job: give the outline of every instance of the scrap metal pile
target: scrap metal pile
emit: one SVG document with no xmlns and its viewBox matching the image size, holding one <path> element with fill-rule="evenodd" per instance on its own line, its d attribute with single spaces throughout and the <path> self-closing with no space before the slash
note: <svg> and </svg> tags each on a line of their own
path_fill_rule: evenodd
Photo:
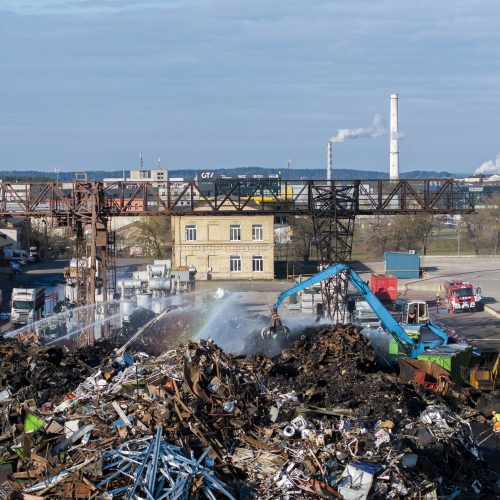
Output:
<svg viewBox="0 0 500 500">
<path fill-rule="evenodd" d="M 452 411 L 437 394 L 400 382 L 395 375 L 378 371 L 373 351 L 368 342 L 355 328 L 338 326 L 309 331 L 276 358 L 235 356 L 224 352 L 210 340 L 192 342 L 155 357 L 136 351 L 104 358 L 99 368 L 72 390 L 68 384 L 64 397 L 58 387 L 41 406 L 11 391 L 2 402 L 4 409 L 0 441 L 0 459 L 12 469 L 0 489 L 6 498 L 162 498 L 368 498 L 398 498 L 430 495 L 484 498 L 494 495 L 497 477 L 479 457 L 464 408 L 461 414 Z"/>
</svg>

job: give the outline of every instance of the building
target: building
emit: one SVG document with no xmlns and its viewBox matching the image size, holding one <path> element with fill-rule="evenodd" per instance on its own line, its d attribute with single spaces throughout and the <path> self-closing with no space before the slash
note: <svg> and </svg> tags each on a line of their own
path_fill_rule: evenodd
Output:
<svg viewBox="0 0 500 500">
<path fill-rule="evenodd" d="M 172 216 L 172 225 L 174 244 L 172 257 L 175 266 L 195 266 L 198 280 L 206 273 L 208 278 L 215 279 L 274 279 L 274 219 L 273 215 L 225 216 Z"/>
<path fill-rule="evenodd" d="M 20 245 L 21 234 L 21 230 L 18 228 L 0 228 L 0 247 L 8 247 L 14 249 L 18 249 Z"/>
<path fill-rule="evenodd" d="M 168 171 L 165 169 L 154 169 L 150 170 L 130 170 L 130 177 L 126 180 L 135 181 L 147 181 L 152 183 L 154 187 L 165 187 L 165 182 L 168 181 Z"/>
<path fill-rule="evenodd" d="M 165 188 L 168 180 L 168 171 L 165 169 L 154 169 L 150 170 L 130 170 L 128 177 L 110 178 L 104 178 L 103 181 L 104 185 L 109 185 L 118 182 L 124 182 L 129 183 L 132 190 L 137 184 L 137 182 L 150 182 L 153 188 Z"/>
</svg>

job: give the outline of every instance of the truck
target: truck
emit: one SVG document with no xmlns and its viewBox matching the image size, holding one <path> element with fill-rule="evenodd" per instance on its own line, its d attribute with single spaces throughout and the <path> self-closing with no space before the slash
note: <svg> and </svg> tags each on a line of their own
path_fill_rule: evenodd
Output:
<svg viewBox="0 0 500 500">
<path fill-rule="evenodd" d="M 445 302 L 448 308 L 453 310 L 453 312 L 481 310 L 483 305 L 481 291 L 480 287 L 475 288 L 469 281 L 453 280 L 444 282 L 442 286 L 442 290 Z"/>
<path fill-rule="evenodd" d="M 45 304 L 45 288 L 15 288 L 12 290 L 11 311 L 11 320 L 15 325 L 20 324 L 31 324 L 41 319 L 43 315 L 43 311 Z"/>
</svg>

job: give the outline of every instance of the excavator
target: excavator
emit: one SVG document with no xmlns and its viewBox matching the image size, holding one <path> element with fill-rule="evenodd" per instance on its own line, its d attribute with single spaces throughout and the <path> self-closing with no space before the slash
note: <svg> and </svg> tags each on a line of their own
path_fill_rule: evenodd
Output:
<svg viewBox="0 0 500 500">
<path fill-rule="evenodd" d="M 261 334 L 262 338 L 276 338 L 280 336 L 289 337 L 290 330 L 280 320 L 278 310 L 282 302 L 288 297 L 296 293 L 322 281 L 339 275 L 343 273 L 356 290 L 363 296 L 380 320 L 382 325 L 396 340 L 403 350 L 409 357 L 416 358 L 427 349 L 432 349 L 448 343 L 448 334 L 429 320 L 427 305 L 419 300 L 408 304 L 415 308 L 406 308 L 406 321 L 410 321 L 410 324 L 400 324 L 384 306 L 358 274 L 347 264 L 340 263 L 326 268 L 309 278 L 295 285 L 281 293 L 271 309 L 272 315 L 272 322 L 270 326 L 262 329 Z M 432 340 L 425 341 L 412 338 L 405 330 L 404 325 L 409 329 L 425 325 L 434 334 Z"/>
</svg>

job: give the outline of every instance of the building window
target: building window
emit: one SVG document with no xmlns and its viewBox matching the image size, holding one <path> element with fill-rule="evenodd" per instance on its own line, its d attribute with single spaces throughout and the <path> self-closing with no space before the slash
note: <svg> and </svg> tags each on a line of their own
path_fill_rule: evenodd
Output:
<svg viewBox="0 0 500 500">
<path fill-rule="evenodd" d="M 185 228 L 185 237 L 186 241 L 196 241 L 196 225 L 186 225 Z"/>
<path fill-rule="evenodd" d="M 260 224 L 255 224 L 257 225 L 252 225 L 252 240 L 255 241 L 262 241 L 263 239 L 263 226 Z"/>
<path fill-rule="evenodd" d="M 252 261 L 252 271 L 255 272 L 263 272 L 263 257 L 261 256 L 253 256 Z"/>
<path fill-rule="evenodd" d="M 230 271 L 233 272 L 241 272 L 241 257 L 239 256 L 231 256 L 230 259 Z"/>
<path fill-rule="evenodd" d="M 241 232 L 240 225 L 231 225 L 230 228 L 230 240 L 233 241 L 237 241 L 241 240 Z"/>
</svg>

